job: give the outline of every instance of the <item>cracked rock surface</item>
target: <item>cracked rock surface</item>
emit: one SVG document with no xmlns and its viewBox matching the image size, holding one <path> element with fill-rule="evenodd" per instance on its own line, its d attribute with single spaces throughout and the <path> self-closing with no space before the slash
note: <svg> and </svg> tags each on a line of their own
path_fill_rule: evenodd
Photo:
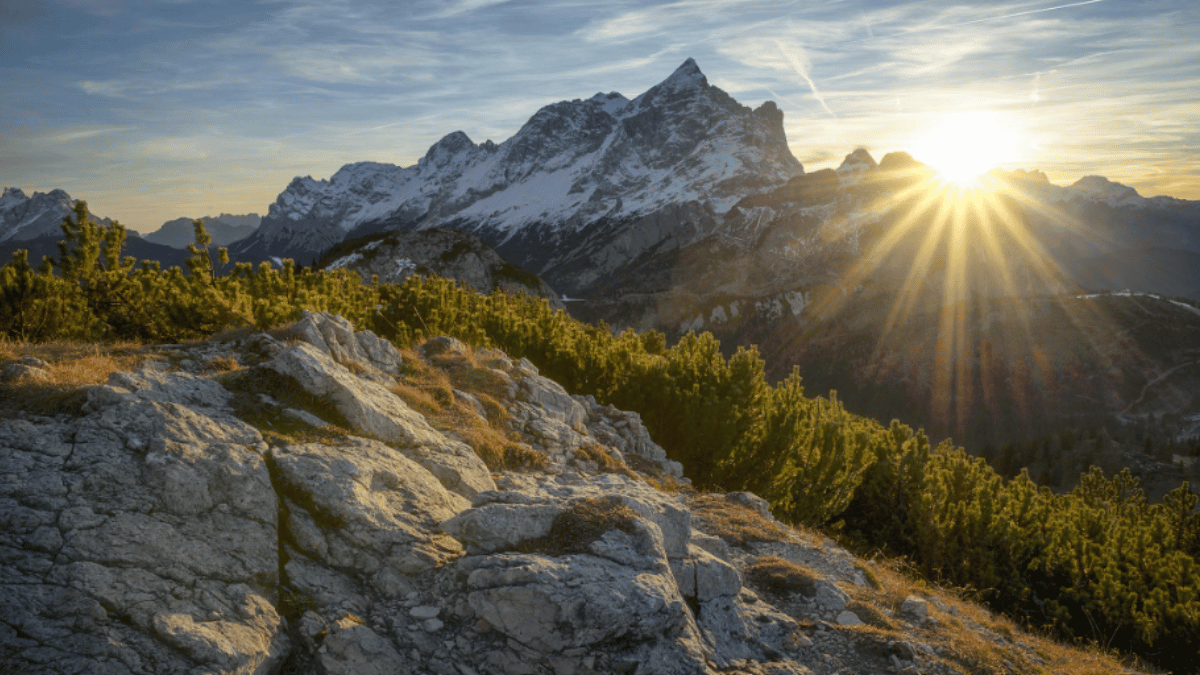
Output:
<svg viewBox="0 0 1200 675">
<path fill-rule="evenodd" d="M 259 333 L 230 344 L 185 346 L 174 368 L 159 361 L 90 389 L 78 415 L 0 419 L 0 672 L 123 675 L 164 673 L 525 675 L 769 673 L 773 675 L 848 672 L 956 672 L 919 633 L 950 619 L 939 601 L 907 596 L 890 618 L 870 615 L 854 600 L 865 568 L 842 549 L 775 524 L 764 501 L 746 492 L 704 498 L 778 529 L 778 540 L 733 546 L 696 511 L 696 493 L 655 488 L 680 477 L 680 469 L 652 440 L 636 415 L 569 394 L 527 362 L 439 337 L 413 356 L 335 316 L 308 313 L 287 337 Z M 481 359 L 498 383 L 510 441 L 545 458 L 540 468 L 516 472 L 489 468 L 462 435 L 407 405 L 397 393 L 411 358 L 433 363 L 435 355 Z M 767 558 L 804 566 L 812 578 L 786 593 L 766 593 L 746 571 Z M 189 367 L 219 357 L 238 364 L 228 378 L 202 374 Z M 485 422 L 484 393 L 457 390 L 452 398 Z M 873 621 L 905 637 L 887 642 L 857 624 Z M 594 460 L 597 447 L 611 456 L 608 473 Z M 288 407 L 305 400 L 320 403 L 307 411 Z"/>
</svg>

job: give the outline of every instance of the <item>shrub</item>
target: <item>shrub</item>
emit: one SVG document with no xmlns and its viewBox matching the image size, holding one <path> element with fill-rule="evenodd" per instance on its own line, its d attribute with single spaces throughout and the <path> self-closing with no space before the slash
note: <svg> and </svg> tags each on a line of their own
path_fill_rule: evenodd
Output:
<svg viewBox="0 0 1200 675">
<path fill-rule="evenodd" d="M 789 594 L 798 593 L 807 597 L 815 596 L 816 592 L 815 586 L 816 576 L 811 570 L 778 556 L 766 556 L 756 559 L 746 570 L 746 580 L 756 588 L 776 596 L 785 596 Z"/>
</svg>

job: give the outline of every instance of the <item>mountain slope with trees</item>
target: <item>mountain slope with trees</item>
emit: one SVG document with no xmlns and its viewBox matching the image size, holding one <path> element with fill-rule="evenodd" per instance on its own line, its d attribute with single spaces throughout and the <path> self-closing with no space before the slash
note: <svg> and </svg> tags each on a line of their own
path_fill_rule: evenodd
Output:
<svg viewBox="0 0 1200 675">
<path fill-rule="evenodd" d="M 61 255 L 35 270 L 21 254 L 0 270 L 0 330 L 20 339 L 132 339 L 170 342 L 243 326 L 265 328 L 298 319 L 305 308 L 338 312 L 403 346 L 441 335 L 454 335 L 472 345 L 499 347 L 514 358 L 526 358 L 572 393 L 639 413 L 651 435 L 698 485 L 753 490 L 767 499 L 780 519 L 830 528 L 864 547 L 906 556 L 931 580 L 974 588 L 993 606 L 1035 626 L 1135 653 L 1161 666 L 1188 673 L 1200 660 L 1200 524 L 1195 495 L 1185 483 L 1159 504 L 1148 504 L 1135 479 L 1126 473 L 1109 477 L 1091 469 L 1073 492 L 1057 495 L 1035 485 L 1024 472 L 1009 480 L 947 441 L 932 447 L 925 434 L 894 421 L 888 426 L 847 412 L 835 395 L 809 397 L 797 372 L 772 387 L 756 350 L 740 348 L 727 358 L 711 334 L 688 333 L 671 347 L 661 332 L 610 332 L 606 327 L 581 324 L 545 303 L 495 292 L 483 296 L 441 278 L 412 278 L 400 285 L 365 285 L 357 274 L 238 265 L 227 275 L 215 274 L 204 227 L 198 223 L 187 272 L 121 257 L 122 227 L 94 225 L 82 205 L 65 225 Z"/>
</svg>

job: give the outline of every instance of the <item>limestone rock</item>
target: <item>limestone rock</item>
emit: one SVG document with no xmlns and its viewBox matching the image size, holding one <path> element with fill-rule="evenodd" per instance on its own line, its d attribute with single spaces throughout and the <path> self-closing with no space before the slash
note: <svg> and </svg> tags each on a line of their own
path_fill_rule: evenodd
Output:
<svg viewBox="0 0 1200 675">
<path fill-rule="evenodd" d="M 815 588 L 815 602 L 822 611 L 829 614 L 837 614 L 845 609 L 849 601 L 849 596 L 833 583 L 825 579 L 817 579 L 814 584 Z"/>
<path fill-rule="evenodd" d="M 427 421 L 381 384 L 357 377 L 326 354 L 306 343 L 297 343 L 263 365 L 296 380 L 309 393 L 330 401 L 354 431 L 388 442 L 403 445 L 407 454 L 432 472 L 449 489 L 469 498 L 482 491 L 495 488 L 490 473 L 480 458 L 468 447 L 445 436 L 431 427 Z"/>
<path fill-rule="evenodd" d="M 110 375 L 108 381 L 111 386 L 134 393 L 136 397 L 143 400 L 222 410 L 227 409 L 230 395 L 220 384 L 212 380 L 183 372 L 170 372 L 154 365 L 149 365 L 135 372 L 123 372 Z"/>
<path fill-rule="evenodd" d="M 747 603 L 739 597 L 725 595 L 702 603 L 699 615 L 699 626 L 706 639 L 713 647 L 713 658 L 721 667 L 728 667 L 738 661 L 749 660 L 759 662 L 781 659 L 787 654 L 794 654 L 801 645 L 803 636 L 796 622 L 790 617 L 762 602 Z"/>
<path fill-rule="evenodd" d="M 681 593 L 686 597 L 704 602 L 725 596 L 736 596 L 742 588 L 742 575 L 735 567 L 697 546 L 690 546 L 688 558 L 671 559 L 671 568 Z"/>
<path fill-rule="evenodd" d="M 837 624 L 841 626 L 854 626 L 863 625 L 864 623 L 854 612 L 848 611 L 841 611 L 836 618 Z"/>
<path fill-rule="evenodd" d="M 391 642 L 368 627 L 347 619 L 335 625 L 324 640 L 319 651 L 319 662 L 325 673 L 332 675 L 392 675 L 398 672 L 404 672 L 405 660 L 398 652 Z"/>
<path fill-rule="evenodd" d="M 470 354 L 471 362 L 494 369 L 510 419 L 507 440 L 547 454 L 549 470 L 491 474 L 469 447 L 455 440 L 391 392 L 400 361 L 393 347 L 333 316 L 313 312 L 298 323 L 294 345 L 264 334 L 222 342 L 171 346 L 172 359 L 113 376 L 91 390 L 79 416 L 0 420 L 0 671 L 58 675 L 190 673 L 415 673 L 443 675 L 513 674 L 808 675 L 815 672 L 921 672 L 948 648 L 927 616 L 936 599 L 908 598 L 890 637 L 856 655 L 856 640 L 882 640 L 872 631 L 838 629 L 861 623 L 842 588 L 861 577 L 853 557 L 830 540 L 793 530 L 743 549 L 693 529 L 692 497 L 660 491 L 631 472 L 600 473 L 599 450 L 650 475 L 680 475 L 635 415 L 568 393 L 528 363 L 491 350 Z M 774 554 L 802 565 L 816 578 L 808 593 L 759 596 L 742 585 L 742 570 L 754 561 Z M 281 391 L 259 391 L 279 382 L 283 374 L 319 403 L 284 412 Z M 431 368 L 463 361 L 436 356 L 470 349 L 453 338 L 435 338 L 422 347 Z M 726 496 L 769 518 L 767 503 L 748 492 Z M 455 399 L 484 416 L 493 404 L 462 390 Z M 226 380 L 204 365 L 219 359 L 222 368 L 251 368 Z M 860 587 L 854 594 L 863 603 L 873 590 Z M 955 631 L 984 630 L 965 620 Z M 224 390 L 221 381 L 238 383 L 236 395 Z"/>
<path fill-rule="evenodd" d="M 911 595 L 906 597 L 901 607 L 901 613 L 919 621 L 929 618 L 929 611 L 928 604 L 924 599 Z"/>
<path fill-rule="evenodd" d="M 523 494 L 543 502 L 564 502 L 581 498 L 593 498 L 614 495 L 638 514 L 655 524 L 661 532 L 666 555 L 670 558 L 687 557 L 691 531 L 692 513 L 674 496 L 658 491 L 642 481 L 618 474 L 602 474 L 594 476 L 581 476 L 568 474 L 535 476 L 531 475 L 509 474 L 500 479 L 498 486 L 513 493 Z"/>
<path fill-rule="evenodd" d="M 322 311 L 316 312 L 304 311 L 302 318 L 292 328 L 292 332 L 298 337 L 319 349 L 341 363 L 354 362 L 364 367 L 372 367 L 387 373 L 397 373 L 402 363 L 402 357 L 393 344 L 369 331 L 355 332 L 353 325 L 345 318 Z"/>
<path fill-rule="evenodd" d="M 631 645 L 651 663 L 658 663 L 663 669 L 652 672 L 705 672 L 696 629 L 686 605 L 667 574 L 644 573 L 605 559 L 582 555 L 553 559 L 536 555 L 514 554 L 461 559 L 458 566 L 467 576 L 469 606 L 498 631 L 539 654 L 548 656 L 618 640 Z M 670 652 L 672 659 L 665 658 L 663 652 Z"/>
<path fill-rule="evenodd" d="M 21 363 L 11 363 L 4 366 L 0 371 L 0 381 L 5 382 L 42 381 L 46 381 L 50 379 L 50 374 L 43 368 L 32 365 Z"/>
<path fill-rule="evenodd" d="M 611 405 L 599 405 L 592 396 L 574 397 L 584 407 L 588 419 L 587 428 L 589 433 L 600 444 L 617 449 L 627 458 L 636 457 L 659 466 L 665 474 L 678 478 L 682 477 L 682 464 L 668 459 L 664 449 L 652 440 L 639 415 L 634 412 L 621 411 Z"/>
<path fill-rule="evenodd" d="M 369 577 L 387 566 L 403 573 L 414 573 L 435 568 L 457 553 L 458 547 L 454 540 L 438 533 L 438 524 L 467 506 L 464 499 L 447 491 L 432 474 L 396 450 L 380 442 L 357 439 L 339 447 L 317 444 L 292 445 L 274 450 L 272 456 L 282 498 L 289 502 L 287 531 L 305 554 L 322 563 L 338 569 L 352 568 Z"/>
<path fill-rule="evenodd" d="M 463 543 L 469 554 L 488 553 L 511 550 L 524 541 L 546 536 L 550 531 L 555 518 L 564 511 L 561 506 L 546 504 L 488 504 L 465 511 L 441 524 L 443 530 Z"/>
<path fill-rule="evenodd" d="M 0 584 L 0 625 L 19 628 L 21 638 L 12 644 L 22 659 L 35 659 L 44 672 L 181 672 L 198 669 L 243 673 L 272 673 L 290 649 L 286 631 L 274 604 L 278 581 L 276 502 L 257 432 L 243 423 L 209 417 L 180 404 L 137 400 L 130 394 L 77 421 L 62 424 L 0 421 L 0 548 L 5 552 Z"/>
</svg>

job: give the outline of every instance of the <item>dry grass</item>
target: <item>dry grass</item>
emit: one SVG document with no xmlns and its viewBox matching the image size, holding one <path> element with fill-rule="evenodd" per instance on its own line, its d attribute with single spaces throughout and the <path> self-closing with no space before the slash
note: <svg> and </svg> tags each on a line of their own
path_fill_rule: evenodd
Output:
<svg viewBox="0 0 1200 675">
<path fill-rule="evenodd" d="M 746 568 L 745 577 L 747 582 L 757 590 L 765 592 L 776 597 L 783 597 L 789 594 L 797 593 L 810 597 L 816 595 L 815 582 L 819 575 L 811 569 L 777 556 L 765 556 L 758 559 Z"/>
<path fill-rule="evenodd" d="M 392 387 L 392 391 L 413 409 L 424 416 L 436 427 L 453 435 L 471 447 L 492 471 L 533 471 L 546 469 L 549 461 L 545 455 L 517 442 L 507 425 L 509 417 L 506 409 L 496 399 L 504 394 L 506 382 L 503 376 L 481 363 L 475 355 L 443 354 L 431 357 L 432 364 L 424 363 L 410 350 L 403 351 L 405 370 L 400 380 Z M 479 401 L 484 416 L 469 402 L 455 395 L 455 389 L 469 393 Z"/>
<path fill-rule="evenodd" d="M 201 367 L 203 372 L 216 374 L 234 371 L 240 369 L 241 365 L 235 357 L 229 355 L 214 357 L 205 360 Z"/>
<path fill-rule="evenodd" d="M 664 493 L 686 495 L 694 495 L 695 491 L 691 484 L 682 481 L 674 476 L 663 474 L 656 465 L 651 465 L 648 460 L 636 461 L 642 459 L 633 454 L 631 458 L 632 468 L 641 473 L 641 479 L 659 491 Z M 652 466 L 648 470 L 646 466 Z"/>
<path fill-rule="evenodd" d="M 589 545 L 611 530 L 621 530 L 631 534 L 636 532 L 636 522 L 639 518 L 638 514 L 615 496 L 579 499 L 570 503 L 565 511 L 556 517 L 549 533 L 544 537 L 523 541 L 519 551 L 543 553 L 556 556 L 589 552 Z"/>
<path fill-rule="evenodd" d="M 696 494 L 689 499 L 689 506 L 699 522 L 700 529 L 708 534 L 719 537 L 730 544 L 745 548 L 754 542 L 764 542 L 784 540 L 788 539 L 788 530 L 783 526 L 764 517 L 757 511 L 740 503 L 731 500 L 720 494 Z"/>
<path fill-rule="evenodd" d="M 899 641 L 915 639 L 941 651 L 938 657 L 924 657 L 943 662 L 947 667 L 976 675 L 1097 675 L 1124 672 L 1131 666 L 1097 648 L 1066 645 L 1047 638 L 1029 633 L 1007 618 L 993 613 L 965 596 L 964 592 L 932 587 L 918 578 L 902 560 L 886 560 L 870 566 L 859 566 L 869 584 L 865 587 L 845 586 L 853 601 L 847 606 L 874 630 Z M 908 620 L 899 613 L 904 601 L 909 595 L 925 598 L 935 623 L 924 625 L 910 625 L 905 634 L 900 624 Z M 1140 665 L 1139 672 L 1153 672 Z"/>
<path fill-rule="evenodd" d="M 454 388 L 470 392 L 478 396 L 483 395 L 493 399 L 504 399 L 508 394 L 508 388 L 511 381 L 506 375 L 486 363 L 476 353 L 444 353 L 429 357 L 430 364 L 445 372 Z"/>
<path fill-rule="evenodd" d="M 0 417 L 11 417 L 22 413 L 49 416 L 60 414 L 78 414 L 82 405 L 86 400 L 86 390 L 91 386 L 106 383 L 110 373 L 135 370 L 148 360 L 161 360 L 166 358 L 165 352 L 159 348 L 133 343 L 102 343 L 80 342 L 27 343 L 0 341 L 0 368 L 25 357 L 33 357 L 48 363 L 46 380 L 0 383 Z"/>
<path fill-rule="evenodd" d="M 632 471 L 626 463 L 616 456 L 607 448 L 601 445 L 593 443 L 589 443 L 581 446 L 574 451 L 577 459 L 591 462 L 597 465 L 597 470 L 601 473 L 609 473 L 618 474 L 633 478 L 638 478 L 637 474 Z"/>
</svg>

